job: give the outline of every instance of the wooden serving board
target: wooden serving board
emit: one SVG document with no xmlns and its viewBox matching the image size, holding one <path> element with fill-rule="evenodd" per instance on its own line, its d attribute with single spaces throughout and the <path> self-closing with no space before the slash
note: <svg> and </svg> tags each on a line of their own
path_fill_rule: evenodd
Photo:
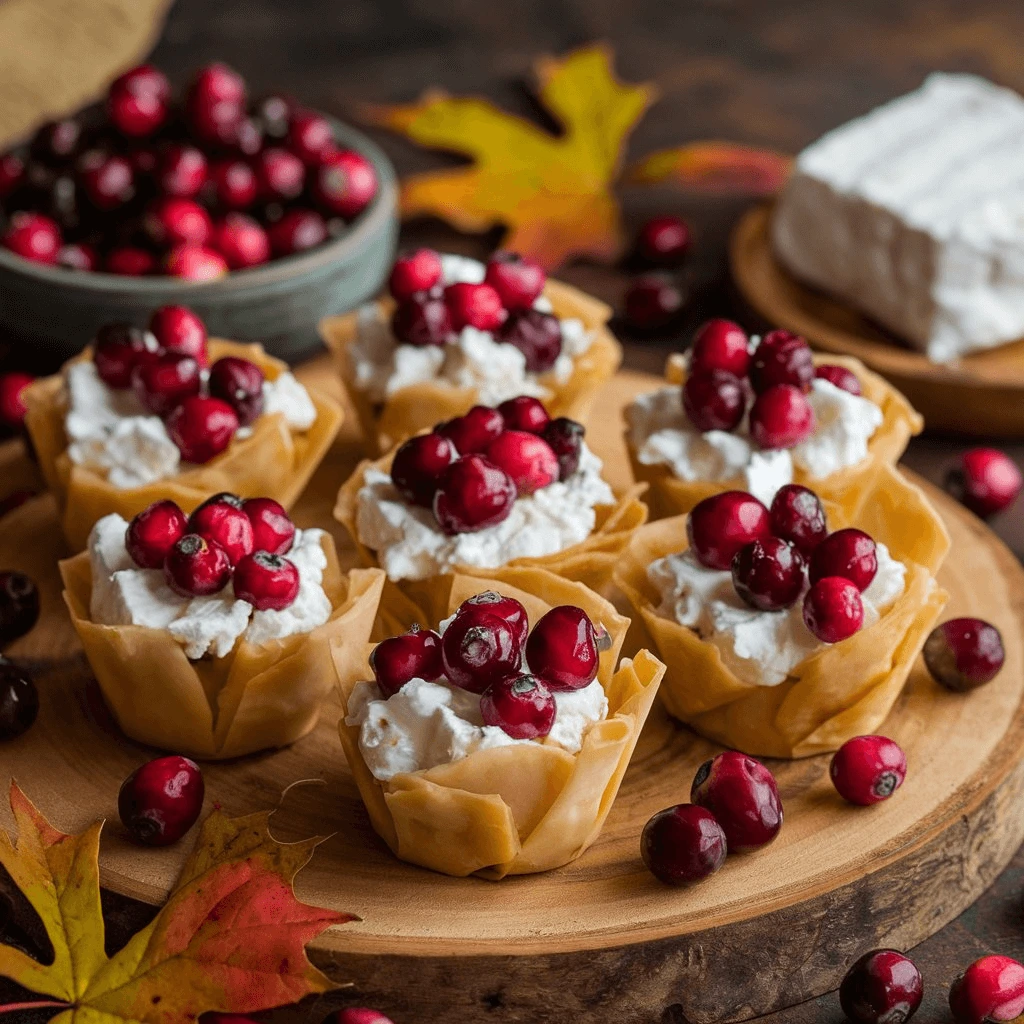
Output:
<svg viewBox="0 0 1024 1024">
<path fill-rule="evenodd" d="M 911 349 L 852 308 L 796 281 L 776 262 L 768 233 L 773 206 L 763 204 L 748 211 L 735 227 L 730 246 L 731 271 L 741 293 L 754 310 L 771 323 L 803 335 L 817 348 L 856 357 L 893 382 L 922 414 L 929 428 L 971 435 L 1024 438 L 1024 339 L 947 364 L 932 363 L 921 353 Z"/>
<path fill-rule="evenodd" d="M 279 838 L 330 834 L 297 882 L 300 898 L 357 913 L 363 920 L 328 933 L 312 946 L 312 958 L 340 982 L 353 981 L 352 1004 L 377 1006 L 401 1024 L 554 1021 L 588 1024 L 742 1020 L 829 991 L 858 954 L 880 944 L 909 948 L 942 927 L 975 899 L 1003 868 L 1024 837 L 1024 572 L 987 528 L 937 491 L 930 491 L 952 533 L 954 547 L 940 580 L 951 595 L 949 614 L 979 614 L 1000 626 L 1007 644 L 1007 664 L 996 681 L 971 696 L 943 692 L 919 665 L 885 729 L 909 753 L 909 779 L 893 800 L 868 810 L 843 804 L 827 780 L 828 757 L 773 763 L 785 802 L 786 823 L 776 843 L 757 854 L 731 857 L 717 875 L 690 890 L 668 890 L 646 873 L 638 856 L 641 827 L 658 809 L 687 799 L 694 770 L 718 748 L 670 721 L 656 705 L 601 838 L 578 862 L 549 874 L 504 880 L 452 879 L 400 863 L 374 835 L 346 767 L 334 726 L 338 708 L 328 708 L 318 729 L 291 749 L 205 767 L 208 798 L 235 815 L 276 805 L 290 783 L 311 780 L 289 790 L 273 820 Z M 106 712 L 62 607 L 55 563 L 62 550 L 50 497 L 42 497 L 13 513 L 0 525 L 0 566 L 28 570 L 43 587 L 44 620 L 10 652 L 35 663 L 44 705 L 39 720 L 26 735 L 0 749 L 0 762 L 58 827 L 71 831 L 107 816 L 101 855 L 103 883 L 113 890 L 145 901 L 160 902 L 172 884 L 189 842 L 164 850 L 140 849 L 126 841 L 116 817 L 116 795 L 123 777 L 154 752 L 122 739 Z M 630 397 L 659 383 L 653 377 L 624 373 L 610 384 L 590 436 L 616 482 L 626 482 L 628 470 L 620 435 L 619 410 Z M 351 433 L 339 442 L 296 512 L 301 525 L 326 524 L 337 486 L 359 455 Z M 3 480 L 32 473 L 9 445 L 0 458 Z M 299 371 L 307 381 L 328 379 L 324 361 Z"/>
</svg>

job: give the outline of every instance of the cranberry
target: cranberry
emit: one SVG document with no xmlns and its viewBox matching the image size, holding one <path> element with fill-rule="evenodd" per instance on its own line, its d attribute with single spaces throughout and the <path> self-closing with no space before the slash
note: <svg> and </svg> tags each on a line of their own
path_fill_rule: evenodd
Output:
<svg viewBox="0 0 1024 1024">
<path fill-rule="evenodd" d="M 248 426 L 260 416 L 263 410 L 263 390 L 264 376 L 262 370 L 251 361 L 238 357 L 223 357 L 215 362 L 210 370 L 209 385 L 209 394 L 226 402 L 235 410 L 240 426 Z"/>
<path fill-rule="evenodd" d="M 1021 490 L 1022 478 L 1017 465 L 1004 453 L 996 449 L 983 447 L 969 450 L 962 457 L 960 467 L 951 471 L 947 479 L 947 486 L 957 498 L 979 517 L 986 518 L 1006 509 L 1014 502 Z"/>
<path fill-rule="evenodd" d="M 641 856 L 646 867 L 664 884 L 676 886 L 688 885 L 699 881 L 719 870 L 726 859 L 727 843 L 724 831 L 711 812 L 694 804 L 681 804 L 659 812 L 650 819 L 644 827 L 641 839 Z"/>
<path fill-rule="evenodd" d="M 776 385 L 784 384 L 793 386 L 803 391 L 808 390 L 815 375 L 812 353 L 806 341 L 801 337 L 785 330 L 774 330 L 764 336 L 751 358 L 750 377 L 756 391 L 762 392 Z"/>
<path fill-rule="evenodd" d="M 224 207 L 233 210 L 242 210 L 251 206 L 257 199 L 259 188 L 256 175 L 251 166 L 243 160 L 233 159 L 226 159 L 214 163 L 210 169 L 210 175 L 217 201 Z"/>
<path fill-rule="evenodd" d="M 246 91 L 244 79 L 226 65 L 214 63 L 199 70 L 193 79 L 186 94 L 186 115 L 193 134 L 201 141 L 208 144 L 230 144 L 235 139 L 239 122 L 243 119 Z"/>
<path fill-rule="evenodd" d="M 440 476 L 433 504 L 434 515 L 444 533 L 451 535 L 482 530 L 498 524 L 506 519 L 511 512 L 516 496 L 516 485 L 506 473 L 477 453 L 461 457 L 451 464 Z"/>
<path fill-rule="evenodd" d="M 322 115 L 309 111 L 298 111 L 292 116 L 289 126 L 287 136 L 288 145 L 292 152 L 309 165 L 316 165 L 329 153 L 334 149 L 333 131 L 330 122 Z"/>
<path fill-rule="evenodd" d="M 248 157 L 254 157 L 262 150 L 264 143 L 264 128 L 262 123 L 259 119 L 251 117 L 241 117 L 234 126 L 233 136 L 229 144 L 236 154 Z"/>
<path fill-rule="evenodd" d="M 803 607 L 803 620 L 809 631 L 819 640 L 826 643 L 837 643 L 855 634 L 863 625 L 864 614 L 863 603 L 858 588 L 846 578 L 835 576 L 826 576 L 813 584 L 805 596 Z"/>
<path fill-rule="evenodd" d="M 169 435 L 179 449 L 185 461 L 199 464 L 206 463 L 226 449 L 239 426 L 237 414 L 229 404 L 215 397 L 191 396 L 175 409 L 168 419 L 166 424 Z"/>
<path fill-rule="evenodd" d="M 949 1002 L 956 1024 L 981 1024 L 988 1021 L 1012 1021 L 1024 1013 L 1024 965 L 1007 956 L 991 955 L 980 958 L 972 964 L 954 981 L 949 994 Z"/>
<path fill-rule="evenodd" d="M 176 247 L 168 254 L 165 263 L 166 272 L 171 276 L 192 281 L 208 281 L 217 279 L 228 273 L 229 269 L 225 260 L 218 252 L 201 245 L 184 244 Z"/>
<path fill-rule="evenodd" d="M 40 612 L 40 598 L 37 586 L 29 576 L 16 571 L 0 571 L 0 647 L 4 647 L 28 633 L 35 625 L 38 620 Z"/>
<path fill-rule="evenodd" d="M 697 371 L 689 375 L 682 389 L 684 411 L 695 427 L 702 432 L 715 430 L 730 431 L 736 428 L 743 418 L 746 408 L 746 393 L 743 381 L 726 370 Z"/>
<path fill-rule="evenodd" d="M 270 259 L 271 249 L 268 234 L 257 221 L 243 213 L 236 212 L 228 214 L 214 226 L 212 245 L 221 253 L 232 270 L 244 269 L 265 263 Z"/>
<path fill-rule="evenodd" d="M 481 714 L 485 725 L 500 728 L 513 739 L 526 740 L 540 739 L 548 735 L 553 727 L 557 711 L 555 698 L 543 681 L 529 674 L 497 680 L 483 692 L 480 703 Z"/>
<path fill-rule="evenodd" d="M 550 421 L 550 417 L 542 402 L 536 398 L 528 396 L 520 396 L 501 403 L 498 407 L 498 412 L 502 415 L 506 428 L 541 435 Z"/>
<path fill-rule="evenodd" d="M 772 773 L 758 760 L 736 751 L 726 751 L 704 762 L 697 771 L 691 787 L 691 801 L 713 813 L 725 833 L 729 852 L 748 852 L 760 848 L 775 839 L 783 824 L 783 808 L 776 781 Z"/>
<path fill-rule="evenodd" d="M 790 542 L 805 556 L 809 556 L 828 535 L 826 513 L 818 496 L 808 488 L 794 484 L 788 484 L 779 489 L 772 502 L 770 510 L 771 531 L 776 536 Z"/>
<path fill-rule="evenodd" d="M 674 321 L 682 310 L 684 299 L 682 291 L 671 279 L 659 274 L 649 274 L 638 277 L 628 289 L 624 301 L 624 310 L 626 319 L 633 328 L 642 331 L 654 330 L 666 327 Z"/>
<path fill-rule="evenodd" d="M 45 163 L 57 165 L 67 163 L 76 153 L 82 141 L 82 127 L 73 117 L 46 123 L 37 129 L 30 146 L 31 156 Z"/>
<path fill-rule="evenodd" d="M 151 760 L 134 771 L 121 786 L 118 797 L 118 810 L 121 822 L 135 841 L 148 846 L 167 846 L 177 841 L 188 832 L 198 819 L 204 799 L 204 782 L 200 767 L 188 758 L 171 755 Z"/>
<path fill-rule="evenodd" d="M 431 508 L 441 474 L 459 455 L 449 438 L 436 433 L 418 435 L 403 443 L 396 453 L 391 466 L 392 482 L 401 495 L 410 503 Z"/>
<path fill-rule="evenodd" d="M 410 253 L 399 257 L 393 265 L 388 282 L 389 291 L 396 301 L 401 302 L 410 298 L 419 292 L 426 292 L 440 284 L 442 276 L 442 262 L 437 252 L 428 248 L 422 248 Z"/>
<path fill-rule="evenodd" d="M 36 213 L 19 211 L 12 215 L 5 232 L 0 240 L 4 247 L 25 259 L 44 264 L 55 264 L 62 241 L 60 229 L 52 219 Z"/>
<path fill-rule="evenodd" d="M 195 201 L 171 196 L 157 201 L 149 207 L 145 217 L 145 229 L 154 243 L 163 246 L 193 245 L 204 246 L 212 234 L 212 221 L 207 211 Z"/>
<path fill-rule="evenodd" d="M 776 537 L 767 537 L 745 545 L 734 556 L 731 569 L 734 587 L 741 599 L 750 606 L 763 611 L 777 611 L 791 606 L 800 597 L 805 581 L 805 562 L 799 551 L 788 542 Z"/>
<path fill-rule="evenodd" d="M 690 546 L 699 562 L 706 567 L 721 570 L 730 570 L 735 554 L 747 544 L 770 536 L 769 513 L 763 504 L 749 493 L 738 491 L 728 491 L 705 499 L 698 503 L 691 512 L 687 522 L 687 532 Z"/>
<path fill-rule="evenodd" d="M 546 282 L 546 274 L 543 268 L 537 263 L 516 253 L 505 251 L 498 251 L 492 255 L 486 266 L 485 280 L 498 294 L 504 308 L 510 311 L 515 310 L 530 309 L 542 292 Z"/>
<path fill-rule="evenodd" d="M 559 479 L 563 481 L 572 476 L 578 469 L 582 452 L 585 430 L 581 424 L 566 417 L 560 417 L 551 421 L 543 430 L 542 436 L 555 453 L 559 466 Z"/>
<path fill-rule="evenodd" d="M 85 194 L 96 209 L 103 212 L 111 212 L 130 200 L 135 195 L 133 167 L 124 157 L 93 150 L 83 156 L 79 165 L 79 177 Z"/>
<path fill-rule="evenodd" d="M 826 364 L 816 367 L 815 378 L 825 380 L 838 388 L 856 396 L 862 396 L 862 387 L 856 375 L 850 370 L 842 366 Z"/>
<path fill-rule="evenodd" d="M 282 610 L 293 604 L 299 592 L 300 584 L 299 572 L 295 564 L 285 557 L 261 550 L 245 555 L 237 561 L 233 577 L 233 584 L 236 597 L 249 603 L 257 610 Z"/>
<path fill-rule="evenodd" d="M 267 135 L 276 139 L 285 139 L 288 133 L 290 120 L 295 110 L 294 104 L 289 97 L 279 94 L 270 94 L 257 101 L 254 108 L 256 115 L 260 120 Z"/>
<path fill-rule="evenodd" d="M 342 150 L 326 156 L 316 169 L 312 187 L 314 197 L 322 206 L 332 213 L 350 220 L 362 212 L 376 196 L 378 186 L 376 174 L 372 163 L 360 154 L 351 150 Z"/>
<path fill-rule="evenodd" d="M 124 276 L 137 277 L 149 275 L 155 271 L 157 264 L 155 256 L 148 250 L 132 246 L 122 246 L 113 249 L 108 253 L 104 262 L 104 270 L 108 273 Z"/>
<path fill-rule="evenodd" d="M 58 252 L 56 261 L 59 266 L 69 270 L 88 272 L 97 270 L 99 266 L 99 255 L 93 247 L 85 243 L 68 243 L 61 246 Z"/>
<path fill-rule="evenodd" d="M 562 336 L 560 323 L 556 316 L 533 309 L 512 311 L 497 332 L 496 339 L 500 342 L 510 344 L 519 349 L 525 357 L 527 372 L 542 373 L 552 368 L 562 350 Z"/>
<path fill-rule="evenodd" d="M 115 389 L 124 389 L 131 386 L 133 371 L 139 362 L 154 355 L 158 347 L 156 337 L 123 321 L 103 325 L 96 334 L 93 356 L 96 370 L 101 379 L 109 386 Z"/>
<path fill-rule="evenodd" d="M 303 191 L 306 173 L 305 166 L 299 158 L 287 150 L 271 147 L 259 154 L 254 161 L 254 168 L 262 197 L 266 201 L 288 202 L 299 197 Z"/>
<path fill-rule="evenodd" d="M 187 307 L 179 305 L 165 305 L 155 310 L 151 315 L 149 322 L 149 330 L 162 348 L 168 351 L 189 355 L 205 368 L 209 363 L 207 344 L 207 332 L 203 320 L 193 311 Z"/>
<path fill-rule="evenodd" d="M 0 424 L 12 428 L 19 428 L 23 423 L 26 412 L 26 405 L 24 399 L 24 393 L 35 378 L 28 374 L 16 371 L 0 374 Z"/>
<path fill-rule="evenodd" d="M 839 991 L 840 1003 L 844 1013 L 851 1024 L 905 1024 L 917 1010 L 923 997 L 923 983 L 921 975 L 914 962 L 897 950 L 877 949 L 865 954 L 854 963 L 845 975 Z"/>
<path fill-rule="evenodd" d="M 370 662 L 378 686 L 385 699 L 400 691 L 412 679 L 418 678 L 431 682 L 440 678 L 443 673 L 441 650 L 442 638 L 433 630 L 422 630 L 415 624 L 409 631 L 404 634 L 386 639 L 376 646 L 370 656 Z"/>
<path fill-rule="evenodd" d="M 720 370 L 742 378 L 750 371 L 749 337 L 737 323 L 723 319 L 711 319 L 703 324 L 694 336 L 690 352 L 690 372 Z"/>
<path fill-rule="evenodd" d="M 434 428 L 434 432 L 448 438 L 453 443 L 459 455 L 465 455 L 485 452 L 490 445 L 501 436 L 505 428 L 504 418 L 498 410 L 486 406 L 478 405 L 471 408 L 466 414 L 441 424 Z"/>
<path fill-rule="evenodd" d="M 410 298 L 399 303 L 392 317 L 391 326 L 395 337 L 402 343 L 422 347 L 431 345 L 442 346 L 451 338 L 453 328 L 449 310 L 443 299 L 432 297 L 426 293 L 417 293 Z"/>
<path fill-rule="evenodd" d="M 749 419 L 751 436 L 762 449 L 773 449 L 790 448 L 807 438 L 813 431 L 815 424 L 813 411 L 804 394 L 799 388 L 788 384 L 779 384 L 767 388 L 758 395 L 751 409 Z"/>
<path fill-rule="evenodd" d="M 0 200 L 12 194 L 22 183 L 24 179 L 25 169 L 24 161 L 14 153 L 0 154 Z"/>
<path fill-rule="evenodd" d="M 193 198 L 199 193 L 207 178 L 207 162 L 203 152 L 194 146 L 186 144 L 168 146 L 161 155 L 155 174 L 157 185 L 166 195 L 189 199 Z"/>
<path fill-rule="evenodd" d="M 517 641 L 521 647 L 526 643 L 529 627 L 529 622 L 526 610 L 520 602 L 513 598 L 501 595 L 493 591 L 485 591 L 468 599 L 459 607 L 459 612 L 469 609 L 479 609 L 503 619 L 512 629 Z"/>
<path fill-rule="evenodd" d="M 518 674 L 523 651 L 512 626 L 499 616 L 490 614 L 482 607 L 462 610 L 448 626 L 441 639 L 441 649 L 444 673 L 451 684 L 478 694 L 502 679 L 514 677 Z"/>
<path fill-rule="evenodd" d="M 830 766 L 830 776 L 836 789 L 843 798 L 852 803 L 866 806 L 887 799 L 898 789 L 905 779 L 907 768 L 906 756 L 897 743 L 883 736 L 871 735 L 852 738 L 842 745 L 833 757 Z"/>
<path fill-rule="evenodd" d="M 983 685 L 993 679 L 1003 667 L 1005 655 L 1000 632 L 995 626 L 977 618 L 956 618 L 934 628 L 925 643 L 923 653 L 928 670 L 938 683 L 955 692 L 967 692 Z"/>
<path fill-rule="evenodd" d="M 458 331 L 465 327 L 470 326 L 482 331 L 495 331 L 502 325 L 507 315 L 497 291 L 487 283 L 475 284 L 464 282 L 458 282 L 445 288 L 444 293 L 444 300 L 449 309 L 454 329 Z"/>
<path fill-rule="evenodd" d="M 336 1011 L 324 1024 L 393 1024 L 392 1020 L 378 1011 L 366 1008 L 350 1008 Z"/>
<path fill-rule="evenodd" d="M 125 545 L 128 553 L 138 566 L 149 569 L 161 569 L 170 550 L 188 530 L 188 519 L 176 503 L 168 499 L 153 503 L 133 518 L 129 524 L 125 537 Z"/>
<path fill-rule="evenodd" d="M 168 113 L 167 102 L 170 96 L 170 85 L 166 77 L 158 70 L 150 65 L 141 65 L 130 70 L 115 80 L 110 87 L 107 99 L 107 114 L 110 121 L 121 134 L 130 138 L 143 138 L 154 134 L 166 121 Z"/>
<path fill-rule="evenodd" d="M 684 220 L 675 216 L 665 215 L 652 218 L 641 227 L 637 240 L 637 248 L 642 257 L 651 263 L 669 266 L 676 266 L 682 263 L 691 246 L 691 237 L 690 228 Z"/>
<path fill-rule="evenodd" d="M 526 644 L 526 659 L 531 668 L 553 691 L 568 691 L 581 689 L 589 685 L 597 676 L 600 654 L 597 633 L 591 620 L 585 611 L 577 607 L 566 605 L 552 608 L 535 624 Z"/>
<path fill-rule="evenodd" d="M 133 372 L 133 388 L 141 404 L 153 414 L 163 417 L 169 415 L 186 397 L 199 394 L 201 386 L 200 367 L 197 361 L 189 356 L 173 352 L 163 352 L 137 364 Z"/>
<path fill-rule="evenodd" d="M 244 557 L 252 553 L 255 547 L 254 532 L 251 521 L 245 511 L 234 502 L 223 500 L 208 500 L 198 507 L 189 518 L 187 532 L 198 535 L 208 542 L 214 542 L 223 549 L 232 564 L 237 566 Z"/>
<path fill-rule="evenodd" d="M 878 566 L 876 545 L 870 536 L 862 531 L 852 528 L 847 528 L 832 533 L 817 545 L 810 559 L 809 572 L 810 583 L 814 583 L 825 577 L 842 577 L 849 580 L 862 592 L 868 587 L 876 575 Z"/>
<path fill-rule="evenodd" d="M 485 453 L 489 461 L 506 472 L 516 485 L 518 495 L 523 496 L 529 495 L 559 480 L 560 470 L 558 459 L 548 443 L 538 435 L 516 430 L 507 430 L 488 446 Z"/>
<path fill-rule="evenodd" d="M 221 591 L 231 579 L 232 566 L 227 552 L 216 542 L 206 540 L 197 534 L 186 533 L 172 546 L 165 559 L 163 569 L 166 582 L 174 592 L 184 597 L 207 596 Z"/>
<path fill-rule="evenodd" d="M 307 250 L 323 243 L 328 236 L 326 223 L 321 215 L 313 210 L 297 208 L 289 211 L 270 227 L 268 232 L 271 249 L 276 256 L 283 257 Z"/>
<path fill-rule="evenodd" d="M 0 742 L 12 740 L 26 732 L 37 718 L 39 707 L 38 691 L 30 675 L 14 663 L 0 657 Z"/>
<path fill-rule="evenodd" d="M 275 500 L 267 497 L 245 499 L 242 508 L 249 519 L 253 529 L 254 550 L 261 550 L 280 555 L 286 554 L 292 547 L 296 530 L 295 526 L 284 507 Z"/>
</svg>

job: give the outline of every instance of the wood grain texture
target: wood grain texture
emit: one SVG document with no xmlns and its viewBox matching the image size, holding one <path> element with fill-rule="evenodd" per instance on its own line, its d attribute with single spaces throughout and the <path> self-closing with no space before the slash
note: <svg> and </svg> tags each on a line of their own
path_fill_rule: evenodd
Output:
<svg viewBox="0 0 1024 1024">
<path fill-rule="evenodd" d="M 236 814 L 277 803 L 283 788 L 300 779 L 319 783 L 292 788 L 273 824 L 281 838 L 332 833 L 298 883 L 299 897 L 356 912 L 364 920 L 328 934 L 314 945 L 313 958 L 336 979 L 355 981 L 351 1003 L 377 1006 L 405 1024 L 568 1019 L 585 1023 L 740 1020 L 801 1001 L 835 986 L 849 961 L 871 944 L 913 945 L 952 919 L 995 878 L 1024 837 L 1024 766 L 1023 573 L 985 527 L 932 490 L 954 538 L 954 553 L 940 579 L 952 596 L 948 614 L 981 614 L 1001 626 L 1008 644 L 1008 664 L 995 683 L 965 698 L 943 692 L 918 667 L 885 729 L 909 751 L 911 774 L 897 798 L 867 811 L 842 804 L 827 779 L 827 757 L 772 765 L 779 778 L 788 819 L 778 841 L 759 855 L 731 858 L 719 875 L 688 891 L 665 890 L 645 872 L 638 857 L 638 833 L 651 813 L 686 798 L 695 767 L 716 748 L 671 722 L 660 708 L 652 716 L 601 839 L 580 861 L 553 873 L 499 883 L 442 877 L 395 861 L 373 833 L 345 765 L 328 712 L 317 731 L 288 750 L 205 768 L 209 797 Z M 40 498 L 8 517 L 0 537 L 0 564 L 29 570 L 43 583 L 45 623 L 12 650 L 37 665 L 44 713 L 32 731 L 2 751 L 28 793 L 62 829 L 79 829 L 99 815 L 113 817 L 119 781 L 150 752 L 119 737 L 100 699 L 59 603 L 52 563 L 60 544 L 49 498 Z M 163 898 L 186 850 L 142 850 L 127 843 L 115 819 L 103 839 L 103 883 L 117 892 L 152 902 Z M 590 437 L 619 483 L 627 472 L 617 412 L 632 394 L 657 382 L 640 374 L 622 374 L 610 385 Z M 339 441 L 298 509 L 301 524 L 324 523 L 340 479 L 358 453 L 349 433 Z M 300 371 L 306 380 L 324 381 L 324 361 Z"/>
</svg>

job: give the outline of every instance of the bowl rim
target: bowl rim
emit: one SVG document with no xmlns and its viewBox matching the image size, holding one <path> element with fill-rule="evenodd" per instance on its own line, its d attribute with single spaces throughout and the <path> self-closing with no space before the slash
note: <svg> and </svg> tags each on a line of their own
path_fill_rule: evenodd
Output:
<svg viewBox="0 0 1024 1024">
<path fill-rule="evenodd" d="M 96 294 L 114 293 L 171 297 L 183 292 L 229 293 L 270 286 L 339 262 L 361 250 L 370 238 L 380 233 L 397 213 L 398 185 L 395 169 L 382 149 L 364 133 L 326 112 L 317 111 L 329 120 L 338 140 L 368 158 L 375 168 L 379 190 L 370 205 L 358 215 L 344 234 L 307 252 L 272 260 L 261 266 L 230 272 L 222 278 L 195 282 L 172 276 L 135 277 L 98 271 L 79 273 L 27 260 L 0 247 L 0 276 L 10 273 L 42 285 Z"/>
</svg>

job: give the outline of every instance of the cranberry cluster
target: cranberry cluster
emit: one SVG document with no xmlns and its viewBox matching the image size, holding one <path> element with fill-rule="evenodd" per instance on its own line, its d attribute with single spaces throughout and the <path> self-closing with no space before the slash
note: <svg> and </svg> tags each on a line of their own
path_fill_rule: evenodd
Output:
<svg viewBox="0 0 1024 1024">
<path fill-rule="evenodd" d="M 299 574 L 296 565 L 284 556 L 292 547 L 296 529 L 282 505 L 270 498 L 243 499 L 227 492 L 212 496 L 187 517 L 171 499 L 155 502 L 134 517 L 127 529 L 125 541 L 128 554 L 141 569 L 161 569 L 170 588 L 184 598 L 217 594 L 231 581 L 235 595 L 259 610 L 280 610 L 292 605 L 299 591 Z"/>
<path fill-rule="evenodd" d="M 38 690 L 30 673 L 22 666 L 0 655 L 0 741 L 9 741 L 21 735 L 29 729 L 36 719 L 39 708 L 39 699 Z"/>
<path fill-rule="evenodd" d="M 646 866 L 662 882 L 672 885 L 689 885 L 706 877 L 721 868 L 728 853 L 753 852 L 775 839 L 783 824 L 783 809 L 775 777 L 760 761 L 739 752 L 726 751 L 702 764 L 695 775 L 691 789 L 691 803 L 668 808 L 651 817 L 642 832 L 641 855 Z"/>
<path fill-rule="evenodd" d="M 585 430 L 578 422 L 562 417 L 552 420 L 540 400 L 525 395 L 507 401 L 495 408 L 475 406 L 464 415 L 436 426 L 433 432 L 416 436 L 403 444 L 395 454 L 391 469 L 392 482 L 408 502 L 432 509 L 441 530 L 450 535 L 481 530 L 503 522 L 511 512 L 515 499 L 571 477 L 578 469 Z"/>
<path fill-rule="evenodd" d="M 0 216 L 3 246 L 28 260 L 83 271 L 102 271 L 129 276 L 164 274 L 194 280 L 208 280 L 319 245 L 364 210 L 378 192 L 373 165 L 358 153 L 338 146 L 328 119 L 276 94 L 249 105 L 245 80 L 226 65 L 213 63 L 196 72 L 180 105 L 173 102 L 168 78 L 149 64 L 131 69 L 111 84 L 104 109 L 40 127 L 25 153 L 13 151 L 0 155 Z"/>
<path fill-rule="evenodd" d="M 686 525 L 690 546 L 699 562 L 710 569 L 731 570 L 736 593 L 750 606 L 763 611 L 777 611 L 790 607 L 803 596 L 803 619 L 808 629 L 821 641 L 832 644 L 848 638 L 863 626 L 864 612 L 861 594 L 875 578 L 878 566 L 875 542 L 864 532 L 850 527 L 829 534 L 824 509 L 816 493 L 793 483 L 778 490 L 770 510 L 747 492 L 729 491 L 702 500 L 691 512 Z"/>
<path fill-rule="evenodd" d="M 610 643 L 607 632 L 577 606 L 559 606 L 551 609 L 530 629 L 526 610 L 519 601 L 488 590 L 463 602 L 442 635 L 414 626 L 409 632 L 378 643 L 370 658 L 377 684 L 386 699 L 415 678 L 432 681 L 445 677 L 450 684 L 481 696 L 481 714 L 486 725 L 497 726 L 515 739 L 541 739 L 551 731 L 557 711 L 553 693 L 577 690 L 588 686 L 597 676 L 600 654 Z M 531 671 L 523 672 L 524 657 Z"/>
</svg>

